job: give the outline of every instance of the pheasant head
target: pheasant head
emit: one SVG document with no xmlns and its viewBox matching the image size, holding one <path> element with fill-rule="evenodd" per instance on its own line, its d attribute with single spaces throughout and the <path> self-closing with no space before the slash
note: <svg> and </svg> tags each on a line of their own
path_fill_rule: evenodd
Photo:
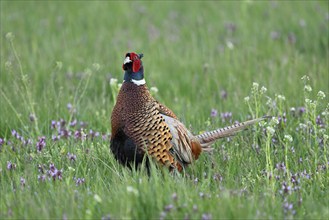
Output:
<svg viewBox="0 0 329 220">
<path fill-rule="evenodd" d="M 144 85 L 145 83 L 144 75 L 144 71 L 141 59 L 143 56 L 143 54 L 137 54 L 133 52 L 129 52 L 131 53 L 126 53 L 124 61 L 122 67 L 125 72 L 124 73 L 124 81 L 131 82 L 132 82 L 137 85 Z"/>
</svg>

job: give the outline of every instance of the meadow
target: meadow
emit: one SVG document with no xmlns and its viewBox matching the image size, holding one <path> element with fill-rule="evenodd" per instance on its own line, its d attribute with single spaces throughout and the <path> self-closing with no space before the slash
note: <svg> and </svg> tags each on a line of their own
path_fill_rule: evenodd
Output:
<svg viewBox="0 0 329 220">
<path fill-rule="evenodd" d="M 66 1 L 1 1 L 0 26 L 1 30 L 0 118 L 0 219 L 166 219 L 329 219 L 329 213 L 329 89 L 328 58 L 329 20 L 328 1 L 248 1 L 167 1 Z M 205 153 L 182 174 L 171 173 L 152 164 L 150 177 L 143 168 L 131 171 L 117 163 L 109 149 L 109 139 L 111 135 L 110 116 L 123 77 L 122 64 L 125 53 L 131 51 L 144 54 L 145 78 L 155 97 L 174 111 L 183 123 L 195 134 L 252 118 L 268 115 L 275 116 L 235 136 L 216 142 L 213 153 Z"/>
</svg>

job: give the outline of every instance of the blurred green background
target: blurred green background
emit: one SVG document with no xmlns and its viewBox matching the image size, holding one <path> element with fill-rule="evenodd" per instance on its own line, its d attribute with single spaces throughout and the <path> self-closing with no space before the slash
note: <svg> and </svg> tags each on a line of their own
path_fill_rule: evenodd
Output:
<svg viewBox="0 0 329 220">
<path fill-rule="evenodd" d="M 236 2 L 216 1 L 165 2 L 133 1 L 114 2 L 100 1 L 57 1 L 1 1 L 1 90 L 7 97 L 19 115 L 14 115 L 12 109 L 1 94 L 0 135 L 7 135 L 10 127 L 18 127 L 28 123 L 31 109 L 27 108 L 26 92 L 22 87 L 22 79 L 17 60 L 5 35 L 10 32 L 14 35 L 13 42 L 20 60 L 24 75 L 28 78 L 28 86 L 41 130 L 45 130 L 50 120 L 65 116 L 67 103 L 77 104 L 79 117 L 104 130 L 108 130 L 109 118 L 113 104 L 108 83 L 111 77 L 122 79 L 121 67 L 124 54 L 129 51 L 144 53 L 145 76 L 149 86 L 159 87 L 159 99 L 171 107 L 181 118 L 194 124 L 199 124 L 208 117 L 212 107 L 222 111 L 231 111 L 239 118 L 246 114 L 243 99 L 248 93 L 252 82 L 257 82 L 267 87 L 269 95 L 284 94 L 293 106 L 302 104 L 303 98 L 300 94 L 302 84 L 300 78 L 307 73 L 312 79 L 312 86 L 328 94 L 328 1 L 240 1 Z M 100 68 L 98 72 L 93 71 L 85 94 L 80 103 L 73 103 L 78 85 L 85 76 L 85 69 L 92 69 L 94 63 L 99 64 Z M 220 98 L 223 92 L 227 93 L 227 101 Z M 21 123 L 16 117 L 21 117 Z M 96 112 L 100 112 L 96 118 Z"/>
</svg>

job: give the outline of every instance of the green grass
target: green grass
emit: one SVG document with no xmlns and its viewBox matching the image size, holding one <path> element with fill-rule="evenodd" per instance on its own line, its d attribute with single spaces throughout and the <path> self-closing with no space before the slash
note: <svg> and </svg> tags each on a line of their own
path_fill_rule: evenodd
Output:
<svg viewBox="0 0 329 220">
<path fill-rule="evenodd" d="M 103 2 L 66 2 L 1 1 L 0 139 L 4 141 L 0 146 L 0 218 L 103 218 L 164 219 L 183 218 L 196 219 L 241 218 L 258 219 L 279 218 L 327 219 L 329 215 L 329 168 L 328 125 L 329 121 L 328 26 L 328 1 L 270 2 L 265 1 L 213 2 Z M 121 67 L 124 55 L 128 51 L 144 52 L 145 77 L 149 87 L 155 86 L 160 91 L 154 96 L 172 109 L 195 134 L 252 117 L 270 115 L 287 118 L 285 122 L 268 121 L 231 139 L 217 141 L 213 154 L 204 154 L 182 174 L 172 174 L 167 171 L 153 167 L 149 178 L 144 170 L 130 171 L 116 162 L 109 150 L 109 140 L 100 136 L 110 134 L 110 117 L 117 89 L 109 83 L 111 78 L 117 78 L 120 83 L 123 76 Z M 50 124 L 61 119 L 67 123 L 63 128 L 71 132 L 70 137 L 51 140 L 59 128 L 52 129 Z M 51 163 L 62 173 L 53 180 L 48 173 Z M 44 136 L 46 144 L 41 151 L 37 151 L 38 139 Z M 231 112 L 233 117 L 223 121 L 219 115 L 224 112 Z M 88 123 L 81 133 L 76 133 L 80 122 Z M 90 129 L 101 135 L 90 139 Z M 218 116 L 210 117 L 211 109 L 218 110 Z M 30 139 L 32 143 L 22 144 L 21 138 Z M 68 152 L 77 156 L 75 160 L 68 159 Z M 87 135 L 87 138 L 75 138 L 75 134 Z M 77 178 L 84 178 L 84 183 L 76 184 Z M 67 126 L 75 120 L 79 123 L 75 126 Z M 299 114 L 300 107 L 305 107 L 305 113 Z M 318 91 L 323 91 L 326 97 L 319 96 Z M 221 95 L 224 90 L 227 94 L 226 98 Z M 19 135 L 11 135 L 14 129 Z M 291 108 L 297 109 L 294 115 Z"/>
</svg>

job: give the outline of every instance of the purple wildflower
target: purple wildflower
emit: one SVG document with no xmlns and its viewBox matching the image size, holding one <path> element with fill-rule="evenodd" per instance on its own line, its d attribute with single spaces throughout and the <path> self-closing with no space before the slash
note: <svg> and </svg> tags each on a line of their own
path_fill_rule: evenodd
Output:
<svg viewBox="0 0 329 220">
<path fill-rule="evenodd" d="M 212 215 L 207 213 L 203 213 L 205 214 L 202 214 L 202 220 L 211 220 L 212 219 Z"/>
<path fill-rule="evenodd" d="M 57 122 L 53 120 L 51 122 L 51 129 L 56 129 L 56 126 Z"/>
<path fill-rule="evenodd" d="M 295 34 L 291 32 L 290 34 L 289 32 L 288 38 L 288 42 L 291 44 L 295 44 L 296 42 L 296 35 Z"/>
<path fill-rule="evenodd" d="M 12 130 L 11 132 L 12 136 L 16 137 L 17 133 L 16 130 Z"/>
<path fill-rule="evenodd" d="M 28 140 L 21 139 L 22 142 L 24 146 L 31 145 L 32 144 L 32 140 L 30 139 L 26 139 Z"/>
<path fill-rule="evenodd" d="M 283 182 L 281 187 L 280 194 L 290 194 L 292 189 L 290 185 L 289 185 L 285 182 Z"/>
<path fill-rule="evenodd" d="M 38 180 L 42 182 L 44 182 L 46 178 L 46 175 L 38 175 Z"/>
<path fill-rule="evenodd" d="M 75 139 L 81 139 L 82 135 L 81 131 L 79 130 L 78 130 L 74 132 Z"/>
<path fill-rule="evenodd" d="M 223 181 L 223 177 L 218 173 L 215 173 L 213 176 L 213 180 L 221 182 Z"/>
<path fill-rule="evenodd" d="M 87 123 L 86 122 L 82 122 L 81 120 L 80 125 L 80 127 L 83 128 L 87 127 Z"/>
<path fill-rule="evenodd" d="M 280 163 L 278 163 L 276 164 L 276 168 L 277 170 L 281 170 L 285 172 L 286 172 L 286 167 L 284 162 Z"/>
<path fill-rule="evenodd" d="M 74 177 L 73 179 L 75 180 L 76 186 L 78 186 L 84 183 L 85 183 L 85 179 L 83 178 L 78 178 Z"/>
<path fill-rule="evenodd" d="M 52 141 L 54 141 L 54 142 L 59 140 L 60 138 L 59 134 L 58 136 L 56 135 L 52 135 Z"/>
<path fill-rule="evenodd" d="M 60 180 L 62 180 L 62 172 L 63 172 L 62 170 L 58 170 L 55 166 L 54 164 L 50 164 L 49 168 L 48 175 L 53 178 L 54 182 L 56 179 L 56 178 Z"/>
<path fill-rule="evenodd" d="M 306 108 L 304 107 L 299 107 L 298 110 L 299 114 L 301 115 L 306 112 Z"/>
<path fill-rule="evenodd" d="M 225 29 L 230 33 L 232 33 L 236 31 L 236 27 L 235 23 L 231 22 L 229 22 L 225 24 Z"/>
<path fill-rule="evenodd" d="M 75 139 L 79 139 L 83 141 L 85 140 L 87 135 L 82 132 L 81 130 L 77 130 L 77 132 L 76 130 L 74 134 L 75 138 Z"/>
<path fill-rule="evenodd" d="M 72 104 L 70 103 L 67 104 L 67 109 L 70 111 L 72 108 Z"/>
<path fill-rule="evenodd" d="M 89 137 L 90 137 L 92 141 L 94 138 L 99 136 L 99 132 L 94 132 L 91 128 L 89 132 Z"/>
<path fill-rule="evenodd" d="M 189 214 L 186 213 L 184 217 L 184 220 L 189 220 L 190 219 Z"/>
<path fill-rule="evenodd" d="M 296 174 L 292 174 L 294 175 L 291 175 L 291 181 L 294 185 L 298 185 L 300 183 L 300 179 L 298 178 Z"/>
<path fill-rule="evenodd" d="M 221 113 L 222 122 L 226 122 L 227 121 L 231 122 L 232 120 L 232 113 L 230 112 L 223 112 L 225 113 Z"/>
<path fill-rule="evenodd" d="M 173 193 L 172 195 L 172 199 L 175 201 L 177 201 L 177 193 Z"/>
<path fill-rule="evenodd" d="M 310 173 L 309 175 L 306 171 L 305 169 L 303 172 L 299 173 L 300 176 L 307 179 L 311 179 Z"/>
<path fill-rule="evenodd" d="M 16 169 L 16 164 L 14 163 L 9 162 L 11 161 L 7 161 L 7 168 L 8 170 L 12 170 Z"/>
<path fill-rule="evenodd" d="M 170 212 L 174 207 L 174 205 L 170 204 L 166 206 L 165 206 L 164 210 L 166 211 L 164 212 Z"/>
<path fill-rule="evenodd" d="M 325 126 L 325 124 L 320 115 L 319 114 L 316 118 L 316 124 L 319 125 L 320 128 L 324 128 Z"/>
<path fill-rule="evenodd" d="M 165 214 L 167 213 L 162 211 L 160 214 L 160 218 L 158 219 L 163 220 L 164 220 L 167 214 Z"/>
<path fill-rule="evenodd" d="M 297 211 L 293 210 L 293 204 L 292 203 L 288 203 L 286 200 L 283 204 L 283 207 L 284 213 L 288 214 L 286 213 L 290 213 L 294 215 L 296 212 Z"/>
<path fill-rule="evenodd" d="M 37 149 L 38 152 L 42 152 L 41 151 L 46 145 L 45 137 L 43 136 L 44 137 L 40 137 L 39 136 L 38 141 L 36 145 Z"/>
<path fill-rule="evenodd" d="M 283 114 L 284 115 L 279 115 L 278 117 L 279 123 L 284 123 L 285 124 L 287 120 L 285 111 Z"/>
<path fill-rule="evenodd" d="M 49 170 L 52 171 L 52 172 L 56 170 L 56 168 L 54 164 L 52 162 L 49 166 Z"/>
<path fill-rule="evenodd" d="M 63 119 L 59 119 L 61 120 L 57 123 L 61 129 L 65 127 L 66 123 L 67 122 Z"/>
<path fill-rule="evenodd" d="M 26 181 L 22 176 L 20 179 L 21 186 L 23 186 L 24 187 L 26 183 Z"/>
<path fill-rule="evenodd" d="M 0 138 L 0 145 L 1 147 L 4 143 L 4 139 Z"/>
<path fill-rule="evenodd" d="M 219 112 L 215 109 L 211 109 L 211 117 L 216 117 L 218 113 Z"/>
<path fill-rule="evenodd" d="M 67 155 L 69 160 L 72 161 L 76 161 L 76 155 L 72 154 L 71 154 L 69 151 Z"/>
<path fill-rule="evenodd" d="M 71 131 L 70 131 L 66 129 L 62 129 L 59 134 L 61 137 L 66 138 L 70 137 L 71 135 Z"/>
<path fill-rule="evenodd" d="M 76 118 L 75 121 L 74 119 L 71 123 L 70 121 L 70 127 L 72 127 L 76 126 L 77 122 Z"/>
<path fill-rule="evenodd" d="M 111 134 L 107 133 L 108 134 L 103 134 L 102 137 L 103 140 L 106 141 L 110 139 Z"/>
<path fill-rule="evenodd" d="M 227 99 L 228 94 L 226 90 L 221 90 L 220 94 L 222 99 L 225 100 Z"/>
<path fill-rule="evenodd" d="M 111 220 L 111 215 L 109 214 L 105 215 L 107 216 L 102 216 L 101 220 Z"/>
<path fill-rule="evenodd" d="M 280 37 L 280 32 L 274 31 L 273 30 L 270 34 L 271 39 L 274 40 L 278 40 Z"/>
</svg>

